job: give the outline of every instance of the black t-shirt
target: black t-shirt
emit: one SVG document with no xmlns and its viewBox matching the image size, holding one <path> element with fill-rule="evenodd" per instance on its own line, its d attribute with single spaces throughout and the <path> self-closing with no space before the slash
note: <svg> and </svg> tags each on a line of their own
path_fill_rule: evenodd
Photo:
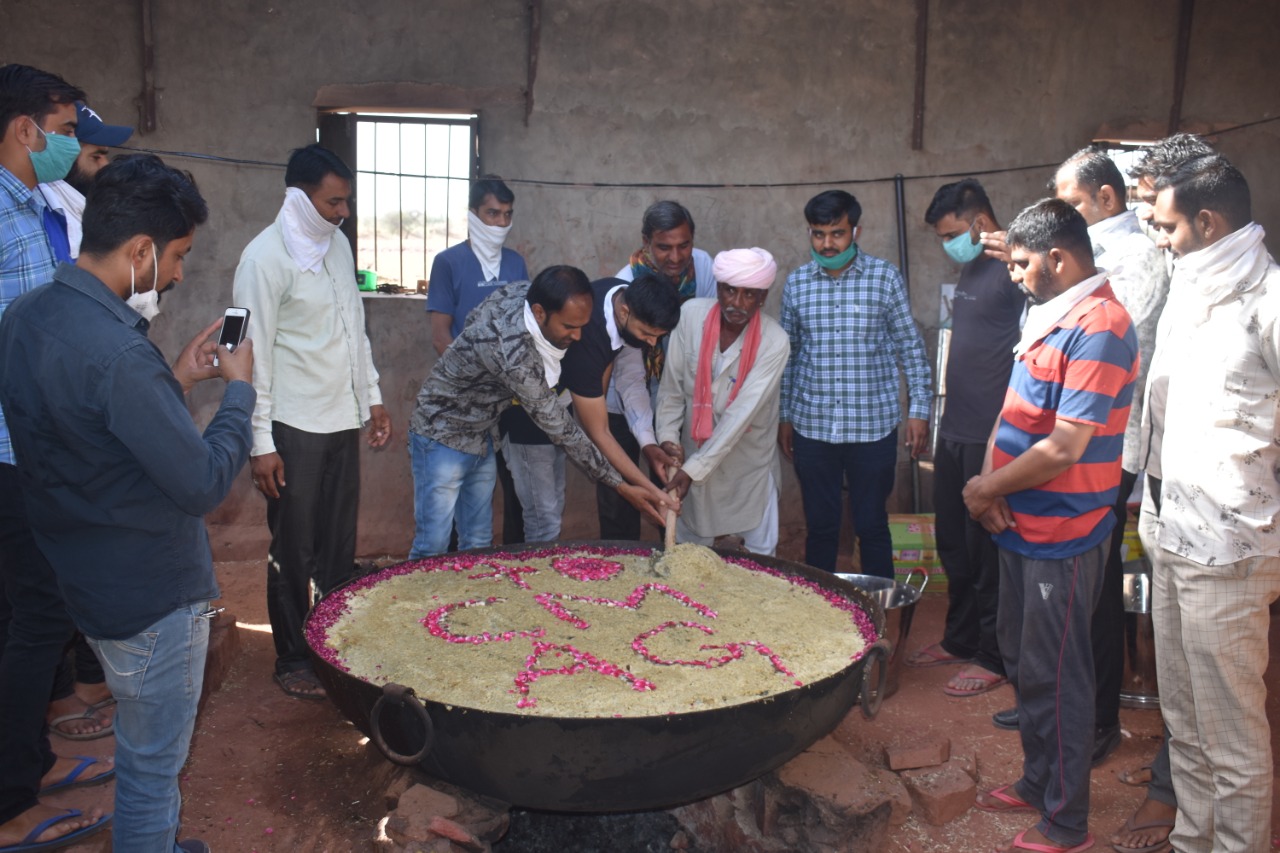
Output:
<svg viewBox="0 0 1280 853">
<path fill-rule="evenodd" d="M 982 256 L 963 267 L 955 292 L 951 336 L 946 373 L 946 401 L 938 433 L 943 438 L 960 443 L 985 444 L 1001 409 L 1013 364 L 1013 349 L 1020 336 L 1019 322 L 1025 305 L 1026 297 L 1010 278 L 1006 264 L 986 256 Z"/>
<path fill-rule="evenodd" d="M 609 277 L 591 283 L 594 305 L 589 323 L 583 328 L 581 338 L 570 345 L 562 362 L 561 384 L 572 393 L 585 398 L 596 398 L 604 396 L 606 392 L 603 381 L 603 373 L 613 362 L 619 350 L 614 350 L 606 326 L 604 311 L 609 291 L 620 285 L 629 284 L 621 279 Z"/>
</svg>

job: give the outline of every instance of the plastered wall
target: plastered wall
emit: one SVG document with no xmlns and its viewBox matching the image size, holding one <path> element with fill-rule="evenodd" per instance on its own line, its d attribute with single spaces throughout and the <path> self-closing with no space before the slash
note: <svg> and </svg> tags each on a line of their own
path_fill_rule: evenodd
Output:
<svg viewBox="0 0 1280 853">
<path fill-rule="evenodd" d="M 466 102 L 481 114 L 483 168 L 509 177 L 518 196 L 511 242 L 534 269 L 571 262 L 595 276 L 614 272 L 638 244 L 640 213 L 656 198 L 677 198 L 693 211 L 702 249 L 763 245 L 789 270 L 808 255 L 801 210 L 808 197 L 828 185 L 849 188 L 864 204 L 862 248 L 898 262 L 892 175 L 904 174 L 912 307 L 931 349 L 936 336 L 938 285 L 958 275 L 921 217 L 942 176 L 981 173 L 1002 222 L 1042 194 L 1053 165 L 1090 140 L 1101 125 L 1165 127 L 1173 94 L 1177 4 L 1166 0 L 1006 3 L 936 0 L 930 3 L 923 151 L 910 149 L 915 79 L 915 5 L 901 0 L 855 0 L 828 4 L 702 0 L 677 5 L 646 0 L 543 0 L 534 107 L 525 122 L 529 11 L 524 0 L 379 0 L 375 3 L 308 0 L 199 2 L 164 0 L 153 11 L 159 128 L 133 138 L 140 147 L 282 163 L 290 150 L 315 138 L 317 93 L 386 82 L 419 85 L 358 90 Z M 0 1 L 0 58 L 54 70 L 86 89 L 107 122 L 137 124 L 143 65 L 139 3 Z M 1221 128 L 1276 116 L 1280 6 L 1271 0 L 1199 0 L 1190 50 L 1182 115 L 1186 129 Z M 230 302 L 232 274 L 243 246 L 275 216 L 284 189 L 280 168 L 170 157 L 196 175 L 213 211 L 188 262 L 188 279 L 165 302 L 153 337 L 172 354 Z M 389 449 L 365 452 L 359 549 L 364 554 L 404 553 L 411 536 L 411 494 L 404 434 L 415 393 L 434 360 L 420 300 L 367 300 L 368 330 L 398 435 Z M 1224 134 L 1217 141 L 1252 181 L 1256 220 L 1280 234 L 1279 122 Z M 256 557 L 266 551 L 265 509 L 245 475 L 209 521 L 218 558 Z M 583 477 L 572 476 L 564 535 L 591 538 L 596 532 L 592 489 Z M 788 471 L 783 502 L 784 542 L 803 527 L 798 494 Z M 205 422 L 216 406 L 221 389 L 203 386 L 192 396 L 193 415 Z M 895 509 L 910 508 L 911 478 L 904 459 Z M 776 314 L 781 279 L 768 305 Z"/>
</svg>

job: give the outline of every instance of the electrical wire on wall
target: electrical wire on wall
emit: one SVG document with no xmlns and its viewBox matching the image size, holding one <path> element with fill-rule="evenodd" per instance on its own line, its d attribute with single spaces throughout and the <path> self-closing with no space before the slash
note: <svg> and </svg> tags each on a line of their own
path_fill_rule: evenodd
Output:
<svg viewBox="0 0 1280 853">
<path fill-rule="evenodd" d="M 600 189 L 769 189 L 842 186 L 884 183 L 893 183 L 899 177 L 893 176 L 865 178 L 840 178 L 816 181 L 717 183 L 703 182 L 691 183 L 560 181 L 505 177 L 506 183 L 533 186 Z M 127 146 L 121 150 L 172 157 L 195 159 L 232 165 L 258 166 L 285 169 L 284 163 L 230 157 L 196 152 L 174 151 Z M 985 176 L 1057 168 L 1061 161 L 987 169 L 983 170 L 903 175 L 900 179 L 913 181 Z M 1244 123 L 1213 131 L 1201 135 L 1211 138 L 1273 122 L 1280 121 L 1280 115 Z M 361 169 L 363 173 L 375 175 L 446 180 L 461 180 L 445 176 L 426 175 Z"/>
</svg>

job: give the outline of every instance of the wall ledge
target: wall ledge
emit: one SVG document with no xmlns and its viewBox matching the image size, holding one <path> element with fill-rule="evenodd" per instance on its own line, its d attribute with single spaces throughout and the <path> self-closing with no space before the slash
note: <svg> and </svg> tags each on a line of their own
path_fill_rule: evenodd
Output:
<svg viewBox="0 0 1280 853">
<path fill-rule="evenodd" d="M 516 87 L 498 88 L 466 88 L 450 84 L 415 82 L 378 82 L 355 84 L 329 84 L 319 88 L 311 105 L 321 111 L 336 111 L 472 112 L 487 107 L 506 105 L 522 105 L 524 101 L 524 90 Z"/>
</svg>

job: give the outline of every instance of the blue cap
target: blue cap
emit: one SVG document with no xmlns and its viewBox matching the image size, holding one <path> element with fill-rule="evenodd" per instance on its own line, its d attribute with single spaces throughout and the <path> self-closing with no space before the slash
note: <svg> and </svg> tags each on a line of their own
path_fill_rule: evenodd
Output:
<svg viewBox="0 0 1280 853">
<path fill-rule="evenodd" d="M 131 137 L 134 131 L 133 127 L 107 125 L 93 109 L 82 102 L 76 101 L 77 119 L 76 136 L 79 141 L 93 145 L 112 147 L 122 145 Z"/>
</svg>

